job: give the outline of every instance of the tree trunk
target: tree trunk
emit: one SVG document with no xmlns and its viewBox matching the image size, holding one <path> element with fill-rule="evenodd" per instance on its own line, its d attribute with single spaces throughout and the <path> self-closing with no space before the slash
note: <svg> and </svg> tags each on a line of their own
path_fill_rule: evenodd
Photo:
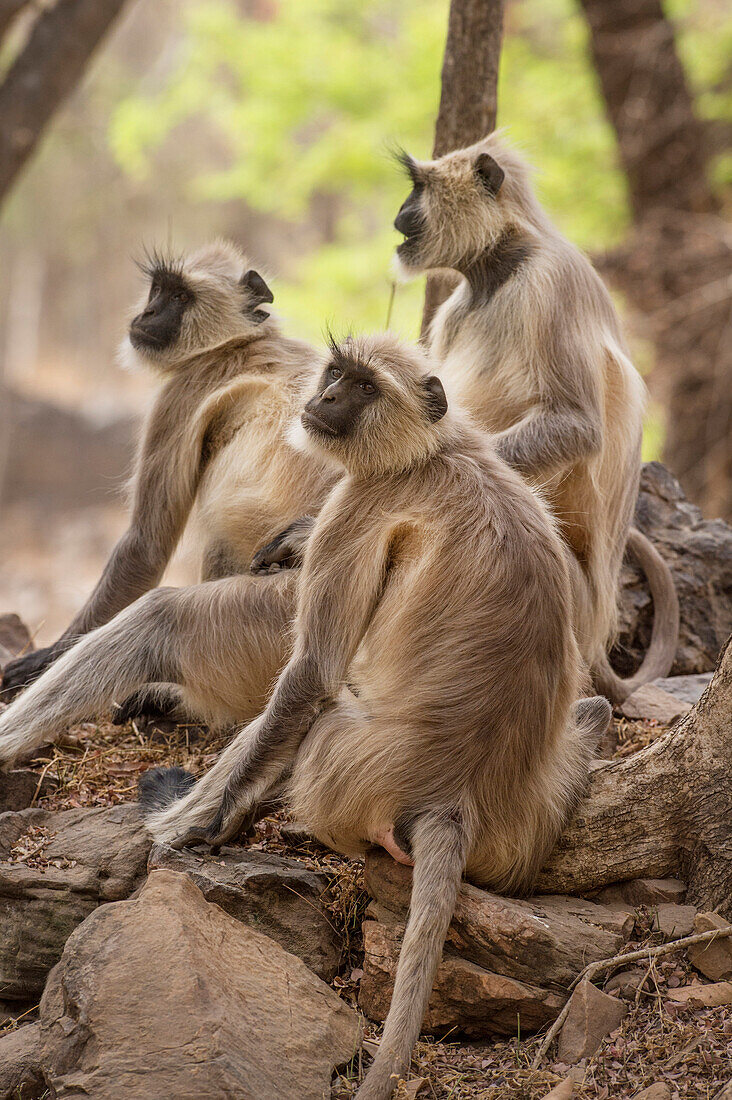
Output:
<svg viewBox="0 0 732 1100">
<path fill-rule="evenodd" d="M 42 11 L 34 25 L 26 44 L 13 62 L 0 88 L 0 202 L 4 199 L 37 145 L 48 121 L 78 83 L 95 48 L 124 6 L 126 0 L 59 0 L 52 6 Z"/>
<path fill-rule="evenodd" d="M 622 289 L 647 314 L 656 346 L 660 387 L 668 415 L 664 458 L 688 494 L 710 516 L 732 517 L 732 341 L 730 334 L 732 295 L 729 278 L 732 249 L 726 229 L 716 214 L 719 205 L 707 177 L 709 146 L 705 125 L 698 119 L 675 44 L 673 26 L 665 17 L 659 0 L 580 0 L 590 29 L 590 46 L 607 110 L 618 139 L 619 155 L 627 177 L 635 230 L 627 248 L 617 253 L 611 267 Z"/>
<path fill-rule="evenodd" d="M 497 107 L 497 82 L 502 32 L 503 0 L 451 0 L 447 38 L 442 71 L 441 96 L 432 154 L 435 158 L 478 141 L 495 128 Z M 447 295 L 451 286 L 447 280 L 435 276 L 428 278 L 421 336 L 425 337 L 431 316 Z"/>
<path fill-rule="evenodd" d="M 708 910 L 718 908 L 725 917 L 732 917 L 732 638 L 722 652 L 714 678 L 700 701 L 677 727 L 646 748 L 628 758 L 601 764 L 591 775 L 589 793 L 543 871 L 537 889 L 541 893 L 585 894 L 609 884 L 639 877 L 679 877 L 687 883 L 689 903 Z"/>
<path fill-rule="evenodd" d="M 0 0 L 0 41 L 1 41 L 12 23 L 21 10 L 28 5 L 29 0 Z"/>
</svg>

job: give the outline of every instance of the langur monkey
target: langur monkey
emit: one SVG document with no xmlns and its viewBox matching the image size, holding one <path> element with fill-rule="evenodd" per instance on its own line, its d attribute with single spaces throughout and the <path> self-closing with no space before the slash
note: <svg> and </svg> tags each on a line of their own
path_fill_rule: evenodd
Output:
<svg viewBox="0 0 732 1100">
<path fill-rule="evenodd" d="M 583 791 L 594 742 L 607 726 L 611 711 L 606 699 L 577 699 L 583 668 L 572 625 L 568 551 L 540 497 L 498 457 L 492 439 L 451 408 L 423 352 L 383 335 L 337 343 L 295 431 L 306 453 L 334 461 L 345 472 L 320 511 L 308 541 L 300 581 L 294 648 L 264 712 L 242 731 L 198 784 L 184 772 L 156 769 L 141 780 L 141 799 L 155 840 L 179 846 L 204 841 L 218 847 L 280 797 L 322 842 L 352 857 L 378 842 L 414 865 L 411 907 L 390 1009 L 378 1055 L 359 1093 L 360 1100 L 383 1100 L 391 1094 L 416 1042 L 464 870 L 472 880 L 503 892 L 526 892 Z"/>
<path fill-rule="evenodd" d="M 527 165 L 494 134 L 470 147 L 431 161 L 418 161 L 405 153 L 399 155 L 414 187 L 395 219 L 395 228 L 406 237 L 397 250 L 397 265 L 406 276 L 448 269 L 462 276 L 457 287 L 436 313 L 429 329 L 429 346 L 451 400 L 457 400 L 492 434 L 501 457 L 540 488 L 572 549 L 578 642 L 599 690 L 618 703 L 641 684 L 669 672 L 678 640 L 678 602 L 670 570 L 650 542 L 630 524 L 638 492 L 644 387 L 627 354 L 610 294 L 586 258 L 555 229 L 532 193 Z M 654 601 L 655 620 L 651 645 L 640 670 L 626 681 L 612 671 L 606 655 L 616 627 L 619 572 L 626 545 L 646 571 Z"/>
<path fill-rule="evenodd" d="M 150 369 L 162 378 L 162 386 L 145 424 L 132 481 L 132 512 L 129 528 L 116 546 L 92 595 L 56 644 L 17 659 L 6 666 L 2 686 L 9 693 L 29 683 L 80 638 L 108 621 L 158 583 L 186 525 L 199 552 L 199 576 L 205 581 L 247 572 L 254 551 L 298 512 L 318 509 L 333 479 L 323 466 L 288 446 L 283 433 L 319 370 L 319 355 L 314 348 L 283 336 L 274 318 L 261 306 L 274 301 L 269 287 L 232 244 L 217 242 L 178 260 L 153 253 L 142 266 L 149 283 L 149 291 L 136 309 L 120 354 L 127 365 Z M 138 691 L 120 707 L 117 717 L 120 722 L 143 712 L 168 710 L 178 694 L 172 685 L 158 685 Z M 266 629 L 272 641 L 278 626 L 284 636 L 294 611 L 293 580 L 283 581 L 270 587 Z M 282 640 L 275 655 L 265 663 L 260 697 L 286 658 Z M 205 617 L 198 629 L 208 629 Z"/>
</svg>

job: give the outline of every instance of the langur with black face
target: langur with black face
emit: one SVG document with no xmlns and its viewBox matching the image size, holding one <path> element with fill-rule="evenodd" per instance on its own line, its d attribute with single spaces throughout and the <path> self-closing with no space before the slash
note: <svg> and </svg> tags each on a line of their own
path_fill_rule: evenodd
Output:
<svg viewBox="0 0 732 1100">
<path fill-rule="evenodd" d="M 144 266 L 149 290 L 135 311 L 122 352 L 126 364 L 150 369 L 163 381 L 144 428 L 132 480 L 132 510 L 129 528 L 116 546 L 92 595 L 56 644 L 11 662 L 4 670 L 3 686 L 10 694 L 48 671 L 0 716 L 0 764 L 9 764 L 71 724 L 118 703 L 118 722 L 143 713 L 191 714 L 217 725 L 245 721 L 264 706 L 271 683 L 288 657 L 297 576 L 258 578 L 247 575 L 253 552 L 297 514 L 318 509 L 336 475 L 322 464 L 296 451 L 286 440 L 286 429 L 321 369 L 322 351 L 282 335 L 277 322 L 262 306 L 272 301 L 272 292 L 234 246 L 221 241 L 178 260 L 153 255 Z M 201 579 L 210 583 L 179 589 L 155 588 L 185 528 L 188 542 L 197 549 Z"/>
<path fill-rule="evenodd" d="M 628 357 L 611 297 L 587 259 L 556 230 L 534 196 L 526 163 L 494 134 L 473 146 L 427 162 L 399 155 L 413 186 L 394 223 L 406 239 L 397 249 L 398 266 L 405 275 L 448 269 L 460 275 L 459 284 L 431 321 L 428 341 L 450 399 L 458 400 L 495 437 L 499 455 L 541 490 L 573 552 L 577 639 L 598 686 L 612 701 L 620 701 L 641 684 L 669 672 L 678 640 L 678 602 L 669 569 L 652 545 L 631 523 L 639 482 L 644 386 Z M 616 628 L 619 573 L 626 544 L 646 571 L 654 601 L 655 622 L 651 644 L 643 665 L 632 678 L 622 681 L 612 670 L 606 656 Z"/>
<path fill-rule="evenodd" d="M 375 842 L 414 865 L 412 900 L 391 1006 L 377 1058 L 358 1094 L 361 1100 L 385 1100 L 406 1068 L 420 1028 L 463 872 L 478 883 L 511 893 L 527 891 L 584 788 L 594 742 L 608 724 L 610 711 L 605 699 L 576 700 L 582 683 L 582 664 L 572 627 L 569 555 L 544 504 L 524 480 L 498 457 L 493 441 L 456 410 L 448 410 L 444 392 L 423 353 L 386 335 L 336 344 L 313 398 L 304 406 L 297 434 L 307 453 L 334 461 L 344 473 L 319 513 L 304 555 L 293 652 L 263 713 L 240 733 L 198 784 L 183 772 L 157 770 L 142 778 L 141 797 L 153 837 L 168 844 L 222 843 L 244 829 L 279 797 L 322 842 L 348 855 L 359 855 Z"/>
</svg>

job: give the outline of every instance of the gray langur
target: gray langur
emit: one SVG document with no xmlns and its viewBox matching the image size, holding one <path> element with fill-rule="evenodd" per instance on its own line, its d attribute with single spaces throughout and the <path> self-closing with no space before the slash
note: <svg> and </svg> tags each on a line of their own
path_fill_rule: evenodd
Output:
<svg viewBox="0 0 732 1100">
<path fill-rule="evenodd" d="M 414 866 L 411 906 L 393 996 L 378 1054 L 358 1094 L 360 1100 L 386 1100 L 406 1067 L 424 1015 L 463 872 L 478 883 L 511 893 L 527 891 L 583 791 L 594 743 L 609 721 L 610 707 L 604 698 L 577 700 L 584 670 L 572 627 L 569 553 L 540 497 L 498 457 L 493 440 L 448 404 L 424 354 L 384 335 L 335 344 L 315 393 L 302 412 L 296 435 L 307 453 L 334 461 L 344 473 L 316 518 L 306 549 L 299 590 L 293 652 L 263 713 L 234 739 L 211 770 L 195 786 L 185 773 L 156 770 L 141 782 L 141 796 L 152 836 L 167 844 L 224 843 L 280 797 L 321 841 L 350 856 L 378 842 Z"/>
<path fill-rule="evenodd" d="M 638 487 L 645 388 L 627 353 L 610 295 L 587 259 L 552 224 L 532 191 L 528 166 L 494 134 L 476 144 L 431 161 L 419 161 L 404 153 L 399 156 L 413 189 L 398 213 L 394 226 L 406 237 L 397 250 L 397 263 L 404 275 L 449 270 L 460 275 L 459 284 L 432 319 L 428 341 L 450 399 L 458 400 L 495 437 L 499 454 L 543 493 L 573 554 L 577 638 L 599 689 L 617 703 L 644 682 L 669 673 L 678 640 L 678 601 L 670 571 L 654 547 L 631 523 Z M 650 648 L 639 671 L 623 681 L 610 668 L 606 653 L 616 630 L 619 571 L 626 546 L 646 571 L 654 602 L 655 622 Z"/>
<path fill-rule="evenodd" d="M 163 382 L 144 426 L 132 482 L 132 512 L 129 527 L 115 548 L 93 594 L 57 643 L 12 662 L 5 668 L 3 685 L 10 693 L 43 675 L 0 716 L 0 766 L 26 755 L 69 725 L 117 704 L 117 722 L 145 713 L 186 714 L 219 726 L 245 721 L 262 709 L 272 683 L 287 658 L 296 603 L 296 574 L 253 578 L 248 571 L 253 552 L 298 513 L 318 510 L 337 474 L 289 444 L 285 431 L 321 369 L 323 352 L 283 335 L 275 318 L 260 307 L 273 299 L 269 288 L 234 246 L 219 241 L 178 260 L 153 255 L 145 266 L 149 288 L 131 320 L 124 359 L 153 370 Z M 155 588 L 184 530 L 198 551 L 202 584 L 177 589 Z"/>
<path fill-rule="evenodd" d="M 248 571 L 253 552 L 299 511 L 319 508 L 332 479 L 325 469 L 287 445 L 283 431 L 318 371 L 319 353 L 309 345 L 283 336 L 275 319 L 262 306 L 274 300 L 268 285 L 232 244 L 217 242 L 177 259 L 153 253 L 142 266 L 148 281 L 147 293 L 135 310 L 120 354 L 125 364 L 153 371 L 163 382 L 145 422 L 132 479 L 130 526 L 116 546 L 92 595 L 57 642 L 7 664 L 2 680 L 7 695 L 30 683 L 81 637 L 104 624 L 158 583 L 184 529 L 197 552 L 201 580 L 211 580 Z M 168 710 L 177 693 L 166 684 L 141 689 L 119 709 L 116 719 L 123 721 L 144 711 Z M 291 603 L 280 625 L 285 630 L 293 609 Z M 281 661 L 268 668 L 270 681 Z"/>
</svg>

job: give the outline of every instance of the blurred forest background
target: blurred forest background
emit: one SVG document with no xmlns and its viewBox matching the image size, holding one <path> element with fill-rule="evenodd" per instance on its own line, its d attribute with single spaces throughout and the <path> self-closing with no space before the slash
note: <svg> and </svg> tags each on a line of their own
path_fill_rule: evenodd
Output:
<svg viewBox="0 0 732 1100">
<path fill-rule="evenodd" d="M 399 239 L 391 224 L 408 188 L 387 153 L 394 141 L 422 157 L 433 149 L 449 0 L 106 0 L 110 27 L 72 92 L 51 119 L 35 154 L 18 174 L 3 172 L 3 94 L 18 96 L 10 78 L 49 3 L 0 0 L 0 269 L 0 380 L 4 379 L 0 430 L 0 610 L 19 611 L 44 643 L 55 638 L 81 603 L 124 525 L 123 485 L 137 419 L 152 389 L 152 379 L 121 373 L 114 354 L 141 282 L 133 260 L 149 244 L 189 247 L 221 234 L 240 242 L 256 266 L 272 276 L 278 309 L 289 331 L 318 341 L 327 322 L 366 330 L 385 326 L 389 298 L 391 253 Z M 507 0 L 498 93 L 498 122 L 536 166 L 538 194 L 564 232 L 592 255 L 611 283 L 627 323 L 633 354 L 652 391 L 644 456 L 665 458 L 707 515 L 732 515 L 730 241 L 720 222 L 731 175 L 732 19 L 727 0 L 625 0 Z M 411 338 L 419 335 L 424 285 L 398 287 L 391 325 Z M 187 579 L 184 554 L 172 579 Z M 668 157 L 671 135 L 683 151 Z M 644 9 L 643 35 L 632 21 Z"/>
</svg>

